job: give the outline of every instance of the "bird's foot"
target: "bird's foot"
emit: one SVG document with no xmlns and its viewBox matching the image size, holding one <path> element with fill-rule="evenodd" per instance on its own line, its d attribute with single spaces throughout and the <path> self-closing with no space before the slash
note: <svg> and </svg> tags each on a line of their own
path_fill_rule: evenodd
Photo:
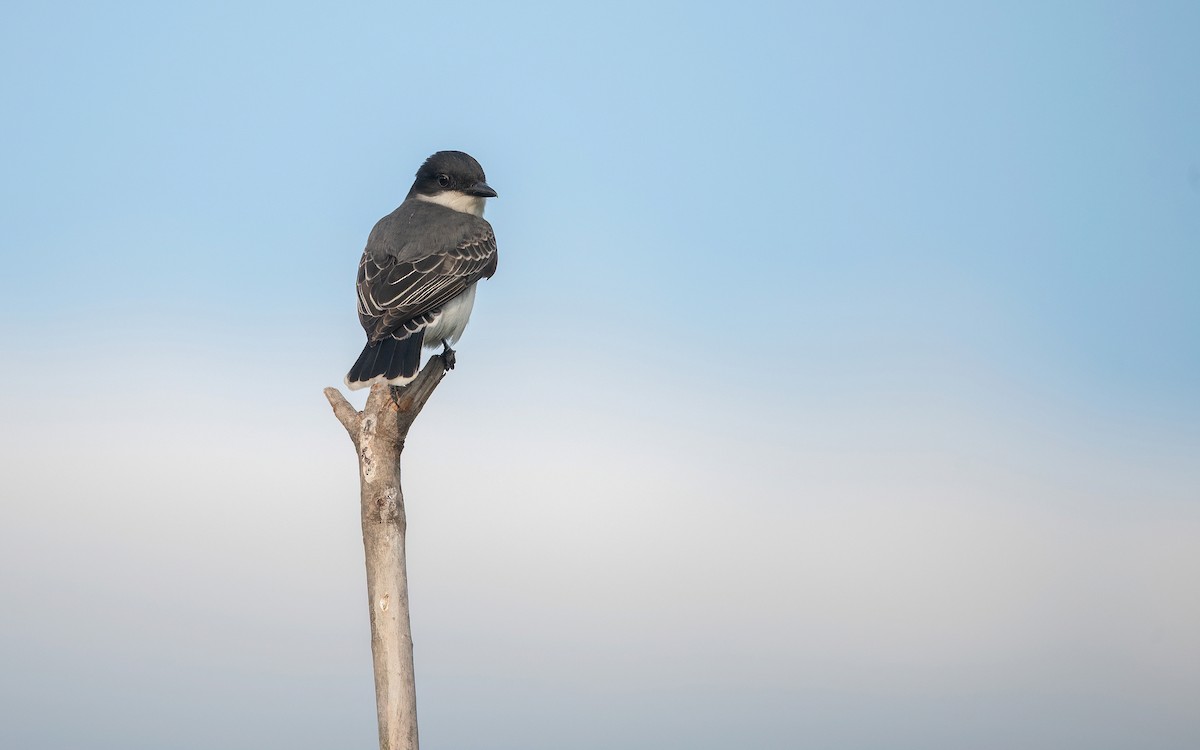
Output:
<svg viewBox="0 0 1200 750">
<path fill-rule="evenodd" d="M 448 371 L 454 369 L 456 362 L 456 355 L 454 350 L 449 345 L 448 341 L 443 338 L 442 342 L 444 349 L 440 356 L 442 357 L 445 369 Z"/>
</svg>

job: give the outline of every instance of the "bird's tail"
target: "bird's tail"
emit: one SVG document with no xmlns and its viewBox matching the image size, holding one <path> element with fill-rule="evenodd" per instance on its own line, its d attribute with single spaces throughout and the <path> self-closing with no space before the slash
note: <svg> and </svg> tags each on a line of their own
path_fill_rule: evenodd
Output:
<svg viewBox="0 0 1200 750">
<path fill-rule="evenodd" d="M 412 380 L 419 369 L 423 338 L 422 331 L 401 340 L 388 337 L 375 344 L 367 344 L 345 378 L 346 385 L 352 390 L 368 387 L 375 382 L 383 381 L 393 385 L 402 385 Z"/>
</svg>

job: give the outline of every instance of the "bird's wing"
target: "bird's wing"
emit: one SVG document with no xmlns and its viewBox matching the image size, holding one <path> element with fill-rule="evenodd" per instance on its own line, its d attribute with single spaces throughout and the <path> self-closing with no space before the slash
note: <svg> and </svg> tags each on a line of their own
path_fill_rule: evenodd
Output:
<svg viewBox="0 0 1200 750">
<path fill-rule="evenodd" d="M 445 304 L 462 293 L 472 284 L 493 274 L 497 264 L 497 250 L 495 237 L 488 223 L 481 221 L 456 242 L 441 249 L 415 257 L 404 257 L 411 254 L 396 255 L 365 252 L 359 266 L 357 281 L 359 315 L 371 345 L 389 336 L 403 339 L 430 324 L 435 313 Z"/>
</svg>

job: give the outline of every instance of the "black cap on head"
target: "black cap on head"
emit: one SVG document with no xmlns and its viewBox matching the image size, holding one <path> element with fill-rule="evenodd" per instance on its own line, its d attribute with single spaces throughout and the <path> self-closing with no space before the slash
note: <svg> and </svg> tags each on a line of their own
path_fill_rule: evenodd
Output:
<svg viewBox="0 0 1200 750">
<path fill-rule="evenodd" d="M 419 169 L 409 194 L 435 195 L 442 192 L 455 191 L 478 197 L 496 197 L 496 192 L 487 184 L 483 169 L 473 157 L 461 151 L 439 151 L 428 158 Z"/>
</svg>

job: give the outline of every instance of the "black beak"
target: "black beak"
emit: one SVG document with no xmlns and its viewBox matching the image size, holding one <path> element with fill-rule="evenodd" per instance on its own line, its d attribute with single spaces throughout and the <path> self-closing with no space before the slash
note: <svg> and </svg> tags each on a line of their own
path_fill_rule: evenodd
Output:
<svg viewBox="0 0 1200 750">
<path fill-rule="evenodd" d="M 470 187 L 465 189 L 464 192 L 469 195 L 480 197 L 497 197 L 497 193 L 484 181 L 480 181 Z"/>
</svg>

